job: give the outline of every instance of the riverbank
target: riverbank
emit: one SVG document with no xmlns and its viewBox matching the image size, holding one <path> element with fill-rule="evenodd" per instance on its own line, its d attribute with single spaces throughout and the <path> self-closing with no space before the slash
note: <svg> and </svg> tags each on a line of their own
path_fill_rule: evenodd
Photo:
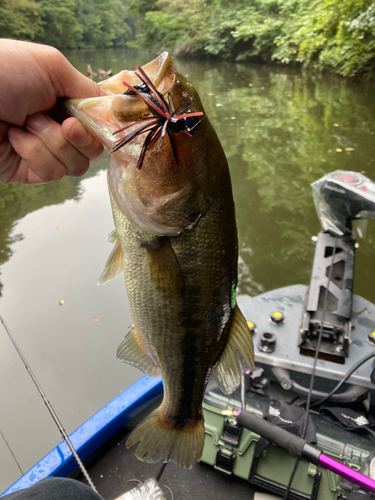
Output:
<svg viewBox="0 0 375 500">
<path fill-rule="evenodd" d="M 159 0 L 149 3 L 148 9 L 139 8 L 137 14 L 143 18 L 137 44 L 145 48 L 159 48 L 163 50 L 167 47 L 178 55 L 208 55 L 240 62 L 251 62 L 278 63 L 284 65 L 299 65 L 317 70 L 334 72 L 345 77 L 354 77 L 363 75 L 375 77 L 375 3 L 365 0 L 269 0 L 260 2 L 256 0 L 236 0 L 229 2 L 222 0 Z"/>
</svg>

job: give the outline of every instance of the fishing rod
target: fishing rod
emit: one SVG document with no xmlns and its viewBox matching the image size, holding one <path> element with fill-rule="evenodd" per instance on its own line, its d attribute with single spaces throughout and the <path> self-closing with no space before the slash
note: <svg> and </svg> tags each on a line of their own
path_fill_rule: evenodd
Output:
<svg viewBox="0 0 375 500">
<path fill-rule="evenodd" d="M 53 409 L 51 405 L 37 380 L 25 358 L 21 350 L 17 344 L 13 336 L 0 313 L 0 321 L 4 328 L 30 376 L 32 380 L 49 411 L 61 434 L 71 452 L 75 459 L 82 473 L 86 479 L 90 487 L 97 493 L 98 492 L 93 483 L 88 473 L 76 451 L 69 438 L 57 415 Z"/>
<path fill-rule="evenodd" d="M 242 409 L 237 412 L 232 412 L 232 416 L 235 416 L 238 424 L 258 434 L 274 444 L 315 465 L 320 466 L 358 485 L 365 490 L 370 492 L 375 493 L 375 481 L 369 477 L 339 462 L 324 454 L 316 447 L 306 442 L 306 440 L 292 433 Z"/>
</svg>

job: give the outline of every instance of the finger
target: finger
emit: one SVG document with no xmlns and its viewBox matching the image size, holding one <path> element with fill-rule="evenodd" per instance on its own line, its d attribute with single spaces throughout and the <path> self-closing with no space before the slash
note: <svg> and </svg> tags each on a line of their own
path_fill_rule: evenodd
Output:
<svg viewBox="0 0 375 500">
<path fill-rule="evenodd" d="M 66 175 L 73 176 L 81 176 L 89 169 L 89 159 L 79 151 L 69 142 L 65 138 L 62 133 L 60 124 L 59 124 L 43 113 L 37 113 L 27 118 L 25 125 L 27 130 L 41 140 L 45 146 L 66 168 Z"/>
<path fill-rule="evenodd" d="M 40 138 L 19 127 L 11 127 L 8 131 L 8 138 L 13 148 L 20 158 L 17 170 L 8 182 L 19 182 L 32 184 L 49 182 L 61 179 L 65 175 L 67 171 L 63 163 L 57 158 L 51 152 Z"/>
<path fill-rule="evenodd" d="M 27 116 L 42 110 L 49 110 L 55 105 L 57 98 L 76 98 L 95 97 L 106 94 L 99 85 L 86 77 L 73 67 L 60 51 L 52 47 L 33 43 L 13 40 L 0 39 L 1 56 L 0 61 L 0 74 L 8 74 L 10 68 L 14 68 L 12 83 L 7 90 L 0 93 L 0 111 L 1 119 L 14 125 L 23 126 Z"/>
<path fill-rule="evenodd" d="M 18 164 L 20 160 L 19 156 L 15 153 L 8 139 L 7 133 L 10 127 L 8 123 L 0 120 L 0 180 L 6 183 L 13 175 L 17 168 Z"/>
<path fill-rule="evenodd" d="M 101 143 L 89 132 L 82 125 L 76 118 L 71 117 L 65 120 L 62 124 L 61 130 L 64 137 L 68 141 L 79 151 L 93 162 L 97 161 L 103 156 L 104 149 Z"/>
</svg>

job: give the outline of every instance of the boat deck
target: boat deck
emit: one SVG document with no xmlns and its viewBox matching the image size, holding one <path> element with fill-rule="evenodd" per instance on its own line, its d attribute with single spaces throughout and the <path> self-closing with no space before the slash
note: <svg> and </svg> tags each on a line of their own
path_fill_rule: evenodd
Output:
<svg viewBox="0 0 375 500">
<path fill-rule="evenodd" d="M 129 490 L 137 486 L 136 482 L 130 481 L 135 479 L 142 482 L 151 477 L 155 477 L 161 469 L 162 463 L 151 464 L 142 462 L 136 459 L 134 455 L 135 448 L 127 449 L 125 443 L 130 430 L 124 428 L 119 431 L 100 449 L 87 465 L 87 469 L 100 495 L 106 500 L 112 500 Z M 172 496 L 165 486 L 169 486 L 175 500 L 224 500 L 253 499 L 254 487 L 246 481 L 234 476 L 227 476 L 219 472 L 209 465 L 197 462 L 191 470 L 183 469 L 173 463 L 168 463 L 159 482 L 167 500 L 172 500 Z M 86 481 L 80 473 L 76 478 L 84 483 Z"/>
</svg>

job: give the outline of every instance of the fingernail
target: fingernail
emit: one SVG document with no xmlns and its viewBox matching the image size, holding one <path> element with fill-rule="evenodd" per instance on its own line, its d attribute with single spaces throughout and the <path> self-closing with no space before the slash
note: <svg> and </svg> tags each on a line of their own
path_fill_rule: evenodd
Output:
<svg viewBox="0 0 375 500">
<path fill-rule="evenodd" d="M 26 124 L 26 126 L 38 132 L 41 132 L 46 130 L 50 126 L 50 122 L 48 118 L 43 114 L 42 113 L 38 113 L 38 114 L 33 115 L 28 118 Z"/>
<path fill-rule="evenodd" d="M 104 152 L 104 149 L 97 158 L 91 160 L 91 162 L 95 162 L 93 163 L 100 161 L 103 156 Z"/>
<path fill-rule="evenodd" d="M 17 140 L 23 137 L 26 131 L 21 128 L 17 127 L 11 127 L 8 131 L 8 138 L 12 139 Z"/>
</svg>

